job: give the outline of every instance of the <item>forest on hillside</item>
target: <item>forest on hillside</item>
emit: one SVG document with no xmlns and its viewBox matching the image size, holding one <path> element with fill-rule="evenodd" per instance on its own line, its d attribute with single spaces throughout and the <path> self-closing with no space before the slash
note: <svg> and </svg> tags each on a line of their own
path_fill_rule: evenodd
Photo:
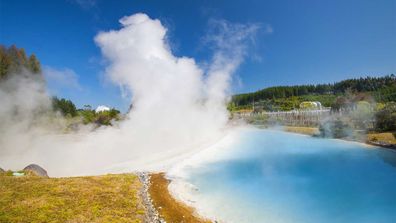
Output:
<svg viewBox="0 0 396 223">
<path fill-rule="evenodd" d="M 332 136 L 345 137 L 348 135 L 345 129 L 362 131 L 391 132 L 395 134 L 396 128 L 396 76 L 392 74 L 380 77 L 368 77 L 344 80 L 333 84 L 303 85 L 270 87 L 251 93 L 234 95 L 231 101 L 228 105 L 228 109 L 233 113 L 240 113 L 253 114 L 253 123 L 258 120 L 262 123 L 269 123 L 273 121 L 268 118 L 265 112 L 290 111 L 293 110 L 306 110 L 308 109 L 300 106 L 306 103 L 319 102 L 324 106 L 330 109 L 330 116 L 320 122 L 320 129 L 331 132 Z M 282 120 L 277 124 L 283 125 Z M 309 108 L 314 110 L 319 108 Z"/>
<path fill-rule="evenodd" d="M 297 109 L 300 103 L 304 101 L 320 101 L 324 107 L 331 107 L 338 98 L 353 95 L 369 100 L 384 103 L 396 101 L 396 76 L 392 74 L 380 77 L 365 77 L 345 80 L 331 84 L 304 85 L 288 86 L 278 86 L 266 88 L 255 92 L 234 95 L 229 106 L 233 109 L 253 108 L 253 104 L 258 105 L 269 111 L 288 110 Z"/>
</svg>

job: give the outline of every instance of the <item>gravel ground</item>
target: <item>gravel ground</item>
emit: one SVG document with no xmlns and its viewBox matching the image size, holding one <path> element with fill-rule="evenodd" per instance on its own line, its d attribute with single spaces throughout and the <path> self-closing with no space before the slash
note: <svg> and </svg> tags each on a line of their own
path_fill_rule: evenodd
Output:
<svg viewBox="0 0 396 223">
<path fill-rule="evenodd" d="M 138 172 L 140 173 L 136 173 L 140 180 L 143 186 L 140 192 L 146 211 L 146 215 L 145 220 L 146 223 L 166 223 L 166 221 L 162 219 L 157 211 L 154 206 L 150 197 L 150 195 L 148 191 L 150 184 L 150 177 L 148 173 L 146 172 Z"/>
</svg>

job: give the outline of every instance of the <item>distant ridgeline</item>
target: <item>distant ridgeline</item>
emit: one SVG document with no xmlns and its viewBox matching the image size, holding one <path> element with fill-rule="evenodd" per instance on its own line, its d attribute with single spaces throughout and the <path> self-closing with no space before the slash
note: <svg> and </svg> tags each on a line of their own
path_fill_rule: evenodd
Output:
<svg viewBox="0 0 396 223">
<path fill-rule="evenodd" d="M 278 86 L 266 88 L 252 93 L 238 94 L 233 96 L 229 108 L 230 110 L 241 109 L 251 109 L 253 105 L 258 105 L 269 111 L 286 110 L 291 110 L 298 107 L 301 102 L 306 101 L 319 101 L 323 106 L 330 107 L 339 96 L 355 94 L 354 95 L 360 94 L 360 97 L 369 97 L 377 102 L 385 102 L 396 101 L 396 76 L 392 74 L 381 77 L 368 77 L 356 79 L 349 79 L 331 84 L 305 85 L 287 86 Z"/>
<path fill-rule="evenodd" d="M 0 80 L 4 79 L 10 75 L 15 74 L 20 74 L 25 72 L 23 71 L 28 71 L 33 74 L 37 74 L 41 75 L 41 66 L 39 61 L 34 54 L 27 56 L 23 48 L 18 49 L 14 44 L 8 48 L 0 44 Z"/>
</svg>

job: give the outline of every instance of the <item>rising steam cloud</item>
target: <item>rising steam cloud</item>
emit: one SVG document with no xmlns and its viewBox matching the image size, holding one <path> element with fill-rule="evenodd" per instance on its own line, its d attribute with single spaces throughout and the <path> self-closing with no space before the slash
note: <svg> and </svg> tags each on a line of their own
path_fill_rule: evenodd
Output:
<svg viewBox="0 0 396 223">
<path fill-rule="evenodd" d="M 120 19 L 122 29 L 100 32 L 94 39 L 108 63 L 105 73 L 111 81 L 128 91 L 132 96 L 133 108 L 126 119 L 119 126 L 102 128 L 93 132 L 72 134 L 43 134 L 38 137 L 29 137 L 22 145 L 30 148 L 20 150 L 21 145 L 15 144 L 0 145 L 0 163 L 4 168 L 17 169 L 31 163 L 36 163 L 45 167 L 52 176 L 63 176 L 97 174 L 138 170 L 161 170 L 173 164 L 178 159 L 214 142 L 222 136 L 228 120 L 228 114 L 225 106 L 228 99 L 231 77 L 244 58 L 248 44 L 258 28 L 256 25 L 237 25 L 222 21 L 216 22 L 212 33 L 204 39 L 212 46 L 213 56 L 209 66 L 204 69 L 197 65 L 195 59 L 184 57 L 177 57 L 173 55 L 167 40 L 167 30 L 159 20 L 149 18 L 146 14 L 139 13 Z M 29 134 L 25 132 L 15 132 L 15 134 Z M 16 142 L 18 137 L 14 137 Z"/>
</svg>

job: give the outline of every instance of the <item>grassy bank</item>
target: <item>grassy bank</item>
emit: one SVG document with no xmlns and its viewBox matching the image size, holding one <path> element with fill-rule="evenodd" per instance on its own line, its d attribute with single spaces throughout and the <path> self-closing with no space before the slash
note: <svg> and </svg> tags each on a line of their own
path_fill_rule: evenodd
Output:
<svg viewBox="0 0 396 223">
<path fill-rule="evenodd" d="M 110 175 L 87 177 L 59 178 L 44 178 L 31 175 L 18 177 L 10 176 L 10 173 L 0 173 L 0 222 L 93 222 L 143 222 L 145 212 L 138 194 L 141 184 L 136 175 L 128 174 Z"/>
<path fill-rule="evenodd" d="M 393 145 L 396 145 L 396 138 L 394 134 L 389 132 L 384 132 L 386 133 L 371 133 L 367 134 L 367 141 L 372 142 L 381 142 Z"/>
<path fill-rule="evenodd" d="M 156 174 L 151 174 L 151 182 L 149 190 L 150 196 L 152 199 L 155 207 L 158 211 L 161 216 L 166 222 L 173 223 L 209 223 L 210 221 L 200 218 L 194 214 L 194 209 L 178 201 L 172 197 L 168 190 L 169 181 L 165 177 L 163 173 Z"/>
<path fill-rule="evenodd" d="M 396 138 L 394 134 L 390 132 L 384 132 L 382 133 L 368 133 L 362 136 L 361 142 L 366 142 L 370 144 L 375 144 L 379 146 L 383 145 L 381 144 L 388 145 L 396 145 Z M 319 130 L 318 128 L 310 127 L 306 127 L 288 126 L 284 126 L 283 129 L 284 131 L 302 134 L 314 136 L 313 135 L 319 134 Z"/>
<path fill-rule="evenodd" d="M 311 135 L 319 134 L 319 129 L 314 127 L 305 127 L 289 126 L 284 126 L 284 130 L 288 132 L 298 133 L 307 135 Z"/>
</svg>

